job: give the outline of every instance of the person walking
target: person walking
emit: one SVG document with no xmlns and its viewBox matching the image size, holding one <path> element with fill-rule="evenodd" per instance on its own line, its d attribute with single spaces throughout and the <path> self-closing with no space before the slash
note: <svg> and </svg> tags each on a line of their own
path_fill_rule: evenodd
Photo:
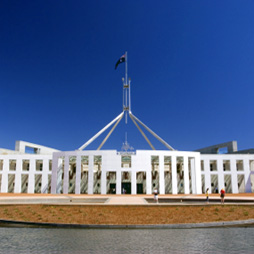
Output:
<svg viewBox="0 0 254 254">
<path fill-rule="evenodd" d="M 222 188 L 220 192 L 221 202 L 221 204 L 224 204 L 225 192 L 224 188 Z"/>
<path fill-rule="evenodd" d="M 209 188 L 207 188 L 206 191 L 206 201 L 208 204 L 209 200 Z"/>
</svg>

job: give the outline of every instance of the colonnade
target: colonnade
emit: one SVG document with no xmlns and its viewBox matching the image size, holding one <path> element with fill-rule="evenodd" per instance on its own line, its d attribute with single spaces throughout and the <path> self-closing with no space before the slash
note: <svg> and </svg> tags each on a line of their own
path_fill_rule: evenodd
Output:
<svg viewBox="0 0 254 254">
<path fill-rule="evenodd" d="M 162 151 L 142 151 L 138 150 L 135 154 L 121 154 L 114 150 L 105 151 L 86 151 L 58 152 L 53 154 L 53 160 L 52 183 L 51 190 L 52 194 L 59 193 L 69 194 L 69 182 L 70 158 L 75 157 L 75 162 L 76 166 L 75 173 L 75 194 L 80 194 L 81 180 L 82 157 L 86 157 L 87 162 L 88 180 L 88 194 L 95 194 L 94 190 L 95 180 L 94 175 L 99 172 L 94 168 L 95 157 L 101 157 L 100 172 L 100 194 L 108 194 L 107 179 L 107 172 L 115 172 L 116 176 L 116 194 L 122 194 L 122 173 L 127 171 L 130 176 L 131 187 L 130 194 L 137 194 L 137 173 L 143 172 L 145 175 L 146 186 L 144 194 L 152 194 L 154 187 L 152 183 L 152 176 L 153 170 L 156 170 L 159 176 L 158 182 L 159 192 L 161 194 L 165 194 L 165 172 L 167 171 L 165 163 L 166 158 L 169 160 L 170 164 L 171 192 L 173 194 L 178 194 L 178 180 L 177 169 L 179 162 L 177 161 L 181 160 L 181 170 L 183 171 L 184 191 L 185 194 L 193 193 L 194 194 L 201 194 L 200 154 L 196 152 Z M 128 157 L 129 162 L 123 166 L 123 156 Z M 154 157 L 156 160 L 156 169 L 152 169 L 152 161 Z"/>
<path fill-rule="evenodd" d="M 101 194 L 115 193 L 120 195 L 123 191 L 123 186 L 127 186 L 129 194 L 152 194 L 155 188 L 162 194 L 201 194 L 207 188 L 214 192 L 217 189 L 226 188 L 228 192 L 236 193 L 243 192 L 253 192 L 254 174 L 254 154 L 201 154 L 197 152 L 167 151 L 148 151 L 138 150 L 134 153 L 128 154 L 123 154 L 113 150 L 102 150 L 100 151 L 82 151 L 56 152 L 52 155 L 28 154 L 18 154 L 0 155 L 0 189 L 1 193 L 48 193 Z"/>
<path fill-rule="evenodd" d="M 252 192 L 251 176 L 254 171 L 254 155 L 248 154 L 227 154 L 219 155 L 201 155 L 201 175 L 204 176 L 204 180 L 203 185 L 213 191 L 213 187 L 217 188 L 219 192 L 223 188 L 229 187 L 228 185 L 230 184 L 230 192 L 234 193 L 245 192 Z M 215 176 L 217 180 L 212 182 L 212 176 Z M 226 177 L 227 175 L 230 181 L 226 182 Z"/>
<path fill-rule="evenodd" d="M 10 189 L 15 193 L 22 193 L 22 188 L 25 184 L 26 193 L 35 193 L 37 184 L 40 193 L 48 193 L 48 187 L 49 179 L 51 179 L 51 169 L 52 155 L 0 155 L 0 171 L 1 185 L 0 187 L 1 193 L 8 193 Z M 24 179 L 27 181 L 24 183 Z M 40 162 L 40 165 L 37 163 Z M 38 181 L 35 180 L 38 179 Z"/>
</svg>

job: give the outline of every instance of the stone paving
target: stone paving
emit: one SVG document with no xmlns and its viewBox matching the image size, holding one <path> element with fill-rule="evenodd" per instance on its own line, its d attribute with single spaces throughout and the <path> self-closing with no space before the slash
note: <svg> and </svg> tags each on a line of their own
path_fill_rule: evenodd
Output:
<svg viewBox="0 0 254 254">
<path fill-rule="evenodd" d="M 107 203 L 110 204 L 115 204 L 113 205 L 120 204 L 124 204 L 131 205 L 129 204 L 136 205 L 145 204 L 147 203 L 145 199 L 142 197 L 132 196 L 134 197 L 130 196 L 123 195 L 123 196 L 114 197 L 110 198 L 109 199 Z"/>
<path fill-rule="evenodd" d="M 0 205 L 3 204 L 74 204 L 94 204 L 117 205 L 157 205 L 153 200 L 153 195 L 84 195 L 60 194 L 56 195 L 48 194 L 9 194 L 0 193 Z M 201 203 L 205 203 L 205 195 L 159 195 L 159 205 L 182 205 L 186 204 L 191 205 L 196 205 Z M 225 203 L 250 204 L 254 205 L 254 193 L 248 193 L 246 194 L 228 194 L 225 199 Z M 220 202 L 219 195 L 210 195 L 210 202 L 206 204 L 216 203 Z"/>
</svg>

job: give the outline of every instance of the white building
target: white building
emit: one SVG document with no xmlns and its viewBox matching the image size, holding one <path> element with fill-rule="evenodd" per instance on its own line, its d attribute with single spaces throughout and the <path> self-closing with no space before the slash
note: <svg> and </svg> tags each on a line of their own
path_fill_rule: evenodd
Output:
<svg viewBox="0 0 254 254">
<path fill-rule="evenodd" d="M 203 149 L 194 152 L 158 150 L 138 150 L 135 152 L 119 152 L 112 150 L 74 151 L 63 152 L 58 150 L 22 141 L 17 141 L 15 151 L 3 149 L 0 149 L 0 187 L 1 193 L 48 193 L 103 194 L 120 194 L 124 192 L 131 194 L 151 194 L 155 188 L 158 189 L 160 194 L 202 194 L 207 187 L 214 193 L 224 187 L 227 193 L 253 192 L 254 174 L 254 153 L 246 154 L 254 151 L 246 149 L 245 154 L 238 153 L 237 148 L 233 151 L 230 150 L 230 146 L 237 143 L 234 141 L 211 147 L 218 148 L 213 151 L 210 149 L 211 154 L 202 154 Z M 231 154 L 218 154 L 213 152 L 217 152 L 222 145 L 229 147 Z M 27 147 L 33 150 L 34 154 L 26 153 Z"/>
</svg>

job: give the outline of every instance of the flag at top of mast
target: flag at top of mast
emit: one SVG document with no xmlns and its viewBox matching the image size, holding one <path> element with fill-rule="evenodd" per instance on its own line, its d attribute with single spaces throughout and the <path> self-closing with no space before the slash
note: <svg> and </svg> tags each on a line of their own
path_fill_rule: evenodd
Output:
<svg viewBox="0 0 254 254">
<path fill-rule="evenodd" d="M 125 62 L 126 60 L 126 54 L 124 54 L 124 56 L 123 54 L 117 62 L 115 66 L 115 70 L 116 70 L 119 64 Z"/>
</svg>

